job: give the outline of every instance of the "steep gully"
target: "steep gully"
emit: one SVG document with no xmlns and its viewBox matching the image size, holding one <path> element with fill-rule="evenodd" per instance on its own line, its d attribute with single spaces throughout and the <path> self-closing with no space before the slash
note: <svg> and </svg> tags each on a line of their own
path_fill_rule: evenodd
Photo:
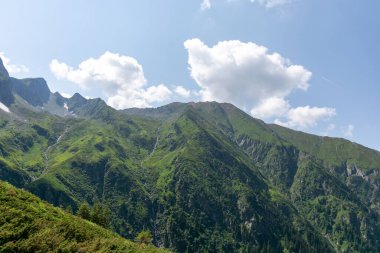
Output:
<svg viewBox="0 0 380 253">
<path fill-rule="evenodd" d="M 43 153 L 43 157 L 45 166 L 40 175 L 36 177 L 32 176 L 32 180 L 31 181 L 33 182 L 41 178 L 47 173 L 49 166 L 49 154 L 52 149 L 57 145 L 59 144 L 61 140 L 62 140 L 69 130 L 69 127 L 66 126 L 64 130 L 61 135 L 57 138 L 56 142 L 51 145 L 47 147 Z"/>
</svg>

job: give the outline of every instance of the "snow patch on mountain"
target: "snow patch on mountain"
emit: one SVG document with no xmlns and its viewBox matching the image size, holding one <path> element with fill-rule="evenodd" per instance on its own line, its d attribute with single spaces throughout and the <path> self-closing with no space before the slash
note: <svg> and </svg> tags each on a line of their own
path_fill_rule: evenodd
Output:
<svg viewBox="0 0 380 253">
<path fill-rule="evenodd" d="M 8 113 L 10 113 L 10 112 L 9 108 L 2 103 L 0 101 L 0 109 Z"/>
</svg>

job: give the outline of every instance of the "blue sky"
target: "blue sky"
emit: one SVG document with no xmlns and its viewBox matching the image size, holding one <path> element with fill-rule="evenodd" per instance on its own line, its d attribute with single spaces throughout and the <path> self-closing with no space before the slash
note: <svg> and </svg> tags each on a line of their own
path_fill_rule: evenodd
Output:
<svg viewBox="0 0 380 253">
<path fill-rule="evenodd" d="M 199 0 L 183 1 L 165 0 L 113 1 L 85 0 L 79 1 L 16 0 L 2 2 L 0 53 L 14 77 L 44 77 L 52 90 L 68 94 L 77 92 L 90 97 L 101 97 L 116 108 L 135 106 L 158 106 L 172 101 L 211 100 L 230 102 L 268 122 L 276 122 L 292 128 L 317 134 L 343 137 L 376 149 L 380 150 L 380 118 L 377 113 L 380 103 L 379 81 L 380 35 L 379 1 L 315 0 Z"/>
</svg>

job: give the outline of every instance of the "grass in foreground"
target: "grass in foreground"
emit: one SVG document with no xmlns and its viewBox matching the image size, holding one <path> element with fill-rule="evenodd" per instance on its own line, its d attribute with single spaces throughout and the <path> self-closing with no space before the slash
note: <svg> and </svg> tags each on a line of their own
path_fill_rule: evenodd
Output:
<svg viewBox="0 0 380 253">
<path fill-rule="evenodd" d="M 92 223 L 70 214 L 59 208 L 54 207 L 31 194 L 23 190 L 18 189 L 7 183 L 0 181 L 0 252 L 150 252 L 168 252 L 150 245 L 133 243 L 111 232 Z"/>
</svg>

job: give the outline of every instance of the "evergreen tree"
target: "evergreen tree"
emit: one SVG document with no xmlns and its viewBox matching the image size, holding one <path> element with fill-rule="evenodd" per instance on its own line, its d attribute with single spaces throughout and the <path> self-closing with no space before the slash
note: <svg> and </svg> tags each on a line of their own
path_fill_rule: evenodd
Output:
<svg viewBox="0 0 380 253">
<path fill-rule="evenodd" d="M 144 230 L 139 233 L 135 239 L 136 242 L 143 244 L 151 244 L 153 240 L 153 238 L 151 232 L 147 230 Z"/>
<path fill-rule="evenodd" d="M 102 207 L 98 202 L 96 202 L 93 207 L 91 211 L 91 221 L 99 225 L 102 225 L 103 216 L 103 212 Z"/>
<path fill-rule="evenodd" d="M 104 207 L 103 205 L 102 209 L 102 213 L 100 221 L 100 225 L 106 228 L 108 228 L 110 224 L 111 211 L 110 210 L 108 207 Z"/>
<path fill-rule="evenodd" d="M 89 206 L 85 203 L 83 203 L 79 208 L 77 214 L 78 216 L 84 219 L 90 220 L 91 216 L 90 214 L 90 210 Z"/>
<path fill-rule="evenodd" d="M 71 214 L 73 214 L 73 211 L 71 205 L 67 205 L 69 206 L 66 206 L 65 211 Z"/>
</svg>

